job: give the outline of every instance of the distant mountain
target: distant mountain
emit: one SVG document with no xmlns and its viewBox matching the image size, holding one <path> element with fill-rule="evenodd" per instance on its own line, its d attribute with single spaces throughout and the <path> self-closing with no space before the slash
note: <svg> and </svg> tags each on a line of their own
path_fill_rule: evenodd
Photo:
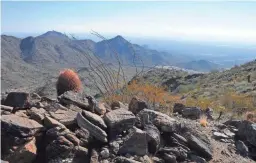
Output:
<svg viewBox="0 0 256 163">
<path fill-rule="evenodd" d="M 179 67 L 181 67 L 187 69 L 198 71 L 208 72 L 213 70 L 217 70 L 221 68 L 220 65 L 214 63 L 209 61 L 203 60 L 195 60 L 197 61 L 192 61 L 184 63 L 180 63 L 176 65 Z"/>
</svg>

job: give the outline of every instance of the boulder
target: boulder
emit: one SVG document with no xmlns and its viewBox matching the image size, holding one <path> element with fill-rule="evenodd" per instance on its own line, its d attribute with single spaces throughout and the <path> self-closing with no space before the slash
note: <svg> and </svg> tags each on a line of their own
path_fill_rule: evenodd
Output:
<svg viewBox="0 0 256 163">
<path fill-rule="evenodd" d="M 158 150 L 160 146 L 160 133 L 158 129 L 153 125 L 148 124 L 150 125 L 145 125 L 144 127 L 144 131 L 146 132 L 148 144 L 148 149 L 150 153 L 155 154 Z"/>
<path fill-rule="evenodd" d="M 122 109 L 117 109 L 109 112 L 105 114 L 104 119 L 108 127 L 109 133 L 110 138 L 112 138 L 123 131 L 127 130 L 131 128 L 132 128 L 135 123 L 135 118 L 136 118 L 133 113 L 125 109 L 121 108 Z"/>
<path fill-rule="evenodd" d="M 138 113 L 142 110 L 148 108 L 148 107 L 146 103 L 146 102 L 136 97 L 133 97 L 129 104 L 128 109 L 129 107 L 129 111 L 130 111 L 136 115 Z"/>
<path fill-rule="evenodd" d="M 77 106 L 81 108 L 86 110 L 90 110 L 90 106 L 86 95 L 82 93 L 77 93 L 72 91 L 68 91 L 58 97 L 59 101 L 62 103 L 67 105 L 72 104 Z"/>
<path fill-rule="evenodd" d="M 244 120 L 246 121 L 242 121 L 238 128 L 238 130 L 237 134 L 242 140 L 246 140 L 247 141 L 253 145 L 256 146 L 256 123 L 253 123 L 249 121 Z"/>
<path fill-rule="evenodd" d="M 24 163 L 24 162 L 28 163 L 32 163 L 35 159 L 37 155 L 37 148 L 35 142 L 36 144 L 36 140 L 34 137 L 32 140 L 27 143 L 23 145 L 18 147 L 13 153 L 4 159 L 11 163 Z"/>
<path fill-rule="evenodd" d="M 163 157 L 166 162 L 171 163 L 177 163 L 176 158 L 174 155 L 170 154 L 164 153 L 164 156 Z"/>
<path fill-rule="evenodd" d="M 12 114 L 10 115 L 2 115 L 1 118 L 1 131 L 4 133 L 9 134 L 14 136 L 23 137 L 28 137 L 33 136 L 37 133 L 43 130 L 44 128 L 42 125 L 35 121 L 27 118 L 17 116 L 17 115 Z"/>
<path fill-rule="evenodd" d="M 186 136 L 188 142 L 189 148 L 197 152 L 198 155 L 202 157 L 207 159 L 211 159 L 213 155 L 212 150 L 212 149 L 208 147 L 208 146 L 205 142 L 201 140 L 197 137 L 191 134 L 188 134 L 187 137 Z"/>
<path fill-rule="evenodd" d="M 104 130 L 108 129 L 107 128 L 107 127 L 104 121 L 99 115 L 92 113 L 88 111 L 83 110 L 82 115 L 89 121 L 95 125 L 99 127 Z"/>
<path fill-rule="evenodd" d="M 14 107 L 21 108 L 25 108 L 29 106 L 29 93 L 23 92 L 10 92 L 7 96 L 4 102 L 4 105 Z"/>
<path fill-rule="evenodd" d="M 191 153 L 191 154 L 188 155 L 189 159 L 192 161 L 193 161 L 197 163 L 207 163 L 207 161 L 203 158 Z"/>
<path fill-rule="evenodd" d="M 103 142 L 107 142 L 108 140 L 107 141 L 107 136 L 106 132 L 86 119 L 85 119 L 81 113 L 78 113 L 77 116 L 77 123 L 79 127 L 85 129 L 89 131 L 91 135 L 95 137 L 97 139 Z"/>
<path fill-rule="evenodd" d="M 130 129 L 128 135 L 126 135 L 123 139 L 123 143 L 118 152 L 120 154 L 125 154 L 129 153 L 129 154 L 142 156 L 147 154 L 148 152 L 148 150 L 147 137 L 145 132 L 137 128 L 134 127 Z"/>
<path fill-rule="evenodd" d="M 119 101 L 115 101 L 111 103 L 111 109 L 113 110 L 121 108 L 127 109 L 128 111 L 129 108 L 121 102 Z"/>
<path fill-rule="evenodd" d="M 186 107 L 184 104 L 179 103 L 175 103 L 173 109 L 173 113 L 177 113 L 182 114 L 182 110 Z"/>
<path fill-rule="evenodd" d="M 46 158 L 47 162 L 54 159 L 61 158 L 61 159 L 70 158 L 73 153 L 74 146 L 72 142 L 71 142 L 63 136 L 59 136 L 56 140 L 52 141 L 51 143 L 46 146 Z"/>
<path fill-rule="evenodd" d="M 142 109 L 144 110 L 140 111 L 138 115 L 143 122 L 143 118 L 147 116 L 144 115 L 148 115 L 149 119 L 160 131 L 167 132 L 173 132 L 175 129 L 175 119 L 172 118 L 165 114 L 161 113 L 157 111 L 155 111 L 148 109 Z"/>
<path fill-rule="evenodd" d="M 186 118 L 197 119 L 199 119 L 201 114 L 201 109 L 197 107 L 187 107 L 183 109 L 182 112 L 182 116 Z"/>
<path fill-rule="evenodd" d="M 249 149 L 248 148 L 244 143 L 245 142 L 243 142 L 239 140 L 237 142 L 236 140 L 235 146 L 236 144 L 236 148 L 238 152 L 239 153 L 243 156 L 245 157 L 248 156 Z"/>
</svg>

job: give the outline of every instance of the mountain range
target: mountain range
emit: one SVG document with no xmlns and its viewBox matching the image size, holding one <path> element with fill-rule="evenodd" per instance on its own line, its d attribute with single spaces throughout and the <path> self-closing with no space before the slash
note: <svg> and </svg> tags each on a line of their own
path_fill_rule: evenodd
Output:
<svg viewBox="0 0 256 163">
<path fill-rule="evenodd" d="M 87 39 L 80 40 L 71 38 L 64 34 L 56 31 L 49 31 L 41 35 L 34 37 L 18 38 L 13 36 L 1 35 L 1 60 L 2 64 L 1 68 L 2 76 L 1 83 L 2 90 L 9 88 L 22 87 L 42 83 L 57 76 L 58 71 L 63 68 L 72 68 L 77 69 L 89 67 L 89 61 L 99 59 L 104 63 L 112 65 L 117 65 L 119 61 L 123 65 L 129 67 L 134 67 L 135 64 L 140 67 L 143 65 L 149 68 L 158 65 L 165 66 L 163 65 L 172 66 L 170 65 L 178 66 L 189 69 L 194 69 L 198 71 L 210 71 L 216 68 L 217 66 L 207 61 L 194 62 L 186 57 L 181 55 L 172 54 L 150 49 L 146 46 L 142 46 L 131 43 L 119 35 L 111 39 L 107 39 L 97 42 Z"/>
</svg>

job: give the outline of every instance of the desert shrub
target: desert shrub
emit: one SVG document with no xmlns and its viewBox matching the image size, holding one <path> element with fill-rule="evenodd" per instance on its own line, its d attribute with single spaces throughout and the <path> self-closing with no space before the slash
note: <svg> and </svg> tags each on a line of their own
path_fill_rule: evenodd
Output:
<svg viewBox="0 0 256 163">
<path fill-rule="evenodd" d="M 61 71 L 56 84 L 57 94 L 58 96 L 62 94 L 67 91 L 73 91 L 77 92 L 82 90 L 82 84 L 80 79 L 77 73 L 70 69 L 65 69 L 67 70 Z"/>
<path fill-rule="evenodd" d="M 135 80 L 133 80 L 130 84 L 126 86 L 118 93 L 113 94 L 105 97 L 104 101 L 111 103 L 114 101 L 121 101 L 127 103 L 129 103 L 131 99 L 135 96 L 145 101 L 149 105 L 163 112 L 169 112 L 172 107 L 174 103 L 179 101 L 181 97 L 177 95 L 172 95 L 168 92 L 167 92 L 165 87 L 159 86 L 153 84 L 147 83 L 140 83 Z"/>
</svg>

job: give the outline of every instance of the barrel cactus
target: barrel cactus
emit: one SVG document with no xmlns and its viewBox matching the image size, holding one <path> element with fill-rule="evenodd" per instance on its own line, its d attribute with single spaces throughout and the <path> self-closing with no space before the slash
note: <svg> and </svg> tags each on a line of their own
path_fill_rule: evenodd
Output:
<svg viewBox="0 0 256 163">
<path fill-rule="evenodd" d="M 62 71 L 59 76 L 56 84 L 57 94 L 58 96 L 66 92 L 67 91 L 71 91 L 78 92 L 82 90 L 82 83 L 77 73 L 70 69 L 65 69 L 67 70 Z"/>
</svg>

